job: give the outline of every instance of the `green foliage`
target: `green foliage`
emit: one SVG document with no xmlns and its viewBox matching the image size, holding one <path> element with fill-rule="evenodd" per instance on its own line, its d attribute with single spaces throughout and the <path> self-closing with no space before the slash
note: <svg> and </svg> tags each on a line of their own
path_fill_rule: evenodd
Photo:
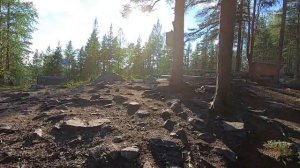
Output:
<svg viewBox="0 0 300 168">
<path fill-rule="evenodd" d="M 300 153 L 295 150 L 294 150 L 291 144 L 287 142 L 281 141 L 276 141 L 272 140 L 263 144 L 263 146 L 267 149 L 272 150 L 272 151 L 277 153 L 278 154 L 278 158 L 277 159 L 286 165 L 286 161 L 287 162 L 294 159 L 299 159 L 300 155 L 298 154 Z"/>
<path fill-rule="evenodd" d="M 66 76 L 70 79 L 74 79 L 77 75 L 78 71 L 77 73 L 78 68 L 77 65 L 78 65 L 75 59 L 75 57 L 77 53 L 74 49 L 72 43 L 72 41 L 69 41 L 64 52 L 66 63 L 66 64 L 64 68 L 65 68 L 65 76 Z"/>
<path fill-rule="evenodd" d="M 22 83 L 25 79 L 24 75 L 27 75 L 26 71 L 26 67 L 24 63 L 27 58 L 30 51 L 29 47 L 31 38 L 31 35 L 34 30 L 34 26 L 37 18 L 37 13 L 34 7 L 32 2 L 24 2 L 17 0 L 1 0 L 0 13 L 0 59 L 0 82 L 3 83 L 17 85 Z"/>
<path fill-rule="evenodd" d="M 58 44 L 58 45 L 53 53 L 50 54 L 45 56 L 44 65 L 44 75 L 49 76 L 61 76 L 63 74 L 62 57 L 62 52 L 60 44 Z"/>
<path fill-rule="evenodd" d="M 87 54 L 86 59 L 84 67 L 84 76 L 87 77 L 93 76 L 99 74 L 101 69 L 100 64 L 101 63 L 100 58 L 100 43 L 98 37 L 98 24 L 97 19 L 95 19 L 94 24 L 93 30 L 91 34 L 90 38 L 89 38 L 85 48 L 86 56 Z"/>
</svg>

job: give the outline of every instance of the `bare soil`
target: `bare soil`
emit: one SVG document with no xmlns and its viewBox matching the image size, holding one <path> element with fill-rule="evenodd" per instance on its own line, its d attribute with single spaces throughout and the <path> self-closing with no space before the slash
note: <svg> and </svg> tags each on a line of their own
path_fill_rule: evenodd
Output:
<svg viewBox="0 0 300 168">
<path fill-rule="evenodd" d="M 206 167 L 241 167 L 245 168 L 282 167 L 299 167 L 299 158 L 292 158 L 285 162 L 278 159 L 276 153 L 264 148 L 263 144 L 271 140 L 285 141 L 294 145 L 299 152 L 300 140 L 300 92 L 292 89 L 282 89 L 260 86 L 245 82 L 233 84 L 234 104 L 231 115 L 217 115 L 212 131 L 206 129 L 205 120 L 209 111 L 209 104 L 214 94 L 208 90 L 196 91 L 202 86 L 196 85 L 188 85 L 180 90 L 169 88 L 167 81 L 162 80 L 157 84 L 150 84 L 127 82 L 119 82 L 115 84 L 108 84 L 97 82 L 72 89 L 51 88 L 35 91 L 1 91 L 0 96 L 0 167 L 102 167 L 113 168 L 126 167 L 130 168 L 171 167 L 199 168 Z M 243 128 L 236 130 L 229 130 L 224 127 L 224 121 L 242 123 Z M 131 147 L 126 154 L 127 147 Z"/>
</svg>

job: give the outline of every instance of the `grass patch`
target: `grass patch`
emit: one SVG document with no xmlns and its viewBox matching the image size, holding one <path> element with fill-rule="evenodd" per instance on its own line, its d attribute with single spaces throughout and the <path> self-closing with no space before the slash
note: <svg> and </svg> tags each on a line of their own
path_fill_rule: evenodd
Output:
<svg viewBox="0 0 300 168">
<path fill-rule="evenodd" d="M 274 158 L 279 161 L 281 161 L 285 166 L 287 162 L 296 161 L 300 164 L 300 152 L 297 151 L 293 145 L 293 144 L 283 141 L 276 141 L 272 140 L 263 144 L 264 148 L 268 151 L 268 155 Z"/>
</svg>

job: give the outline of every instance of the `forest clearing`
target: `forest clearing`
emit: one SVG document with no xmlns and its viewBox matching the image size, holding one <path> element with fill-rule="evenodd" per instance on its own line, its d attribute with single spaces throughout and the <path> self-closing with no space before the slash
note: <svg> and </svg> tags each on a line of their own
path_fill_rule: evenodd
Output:
<svg viewBox="0 0 300 168">
<path fill-rule="evenodd" d="M 73 9 L 68 9 L 62 0 L 60 8 L 56 6 L 56 0 L 49 2 L 38 0 L 0 0 L 0 168 L 21 167 L 73 167 L 104 168 L 250 168 L 280 167 L 299 168 L 300 162 L 300 2 L 293 0 L 214 0 L 210 1 L 194 0 L 133 0 L 109 2 L 91 0 L 90 2 L 73 1 Z M 92 31 L 86 42 L 82 42 L 81 34 L 87 35 L 85 16 L 98 16 L 93 20 Z M 106 11 L 106 16 L 95 14 L 110 7 L 112 11 Z M 64 27 L 75 25 L 74 18 L 78 20 L 77 27 Z M 49 46 L 54 42 L 58 45 L 53 49 Z M 61 47 L 61 42 L 66 43 L 65 47 Z M 49 45 L 44 52 L 44 45 Z M 77 13 L 83 14 L 82 19 Z"/>
</svg>

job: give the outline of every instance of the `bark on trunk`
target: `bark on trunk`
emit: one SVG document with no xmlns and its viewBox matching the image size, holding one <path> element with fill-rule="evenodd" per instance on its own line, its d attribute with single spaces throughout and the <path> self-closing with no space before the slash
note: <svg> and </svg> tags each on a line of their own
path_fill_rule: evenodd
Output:
<svg viewBox="0 0 300 168">
<path fill-rule="evenodd" d="M 174 31 L 174 39 L 173 54 L 173 58 L 171 76 L 170 85 L 175 87 L 179 87 L 183 85 L 183 66 L 184 46 L 184 16 L 185 4 L 185 0 L 176 0 L 175 3 L 175 12 Z"/>
<path fill-rule="evenodd" d="M 251 39 L 250 41 L 251 37 L 251 19 L 250 14 L 251 16 L 250 11 L 250 0 L 248 0 L 247 9 L 248 16 L 247 23 L 247 43 L 246 52 L 248 63 L 248 71 L 250 74 L 250 70 L 252 65 L 252 58 L 251 60 L 249 53 L 250 55 L 250 43 Z"/>
<path fill-rule="evenodd" d="M 297 55 L 295 57 L 295 61 L 294 76 L 294 80 L 296 81 L 300 81 L 300 10 L 298 14 L 298 19 L 297 34 L 298 35 L 297 38 Z"/>
<path fill-rule="evenodd" d="M 248 58 L 249 64 L 249 71 L 251 74 L 252 70 L 253 54 L 254 47 L 255 37 L 255 30 L 256 14 L 257 0 L 254 0 L 253 7 L 252 17 L 251 28 L 251 32 L 250 45 L 250 49 Z"/>
<path fill-rule="evenodd" d="M 211 110 L 217 112 L 224 113 L 224 107 L 230 104 L 231 84 L 231 73 L 232 57 L 232 53 L 234 34 L 235 21 L 236 11 L 236 0 L 222 0 L 221 5 L 220 23 L 219 44 L 217 76 L 217 81 L 216 94 L 212 104 Z"/>
<path fill-rule="evenodd" d="M 277 82 L 280 76 L 280 74 L 281 64 L 283 59 L 282 55 L 283 55 L 284 36 L 285 34 L 286 20 L 287 4 L 287 0 L 283 0 L 282 14 L 281 21 L 281 25 L 279 41 L 279 49 L 277 61 L 277 73 L 276 80 Z"/>
<path fill-rule="evenodd" d="M 239 5 L 239 12 L 238 29 L 239 30 L 238 33 L 237 50 L 236 61 L 236 69 L 235 67 L 236 72 L 239 72 L 241 67 L 241 61 L 242 45 L 242 30 L 243 14 L 243 4 L 244 0 L 241 0 L 240 4 Z"/>
<path fill-rule="evenodd" d="M 8 2 L 7 9 L 7 32 L 6 37 L 7 35 L 6 42 L 7 42 L 6 47 L 6 64 L 5 68 L 6 67 L 5 71 L 8 72 L 10 71 L 10 25 L 11 27 L 10 22 L 10 14 L 11 16 L 10 10 L 10 6 L 11 8 L 10 2 Z"/>
</svg>

